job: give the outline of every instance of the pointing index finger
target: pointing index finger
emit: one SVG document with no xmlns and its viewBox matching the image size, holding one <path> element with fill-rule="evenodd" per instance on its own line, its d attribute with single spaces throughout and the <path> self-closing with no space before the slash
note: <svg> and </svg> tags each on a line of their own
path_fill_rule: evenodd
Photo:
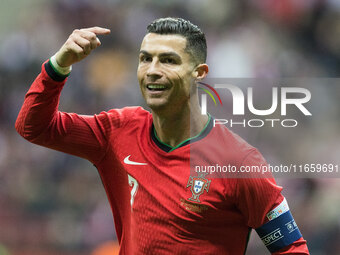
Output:
<svg viewBox="0 0 340 255">
<path fill-rule="evenodd" d="M 111 30 L 110 32 L 110 29 L 100 27 L 96 26 L 97 27 L 93 27 L 82 29 L 85 31 L 87 31 L 95 33 L 97 35 L 105 35 L 110 34 Z"/>
</svg>

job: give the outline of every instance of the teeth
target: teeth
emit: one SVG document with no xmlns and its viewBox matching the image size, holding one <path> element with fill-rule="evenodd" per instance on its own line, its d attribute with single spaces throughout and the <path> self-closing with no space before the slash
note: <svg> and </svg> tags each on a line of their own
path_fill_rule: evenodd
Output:
<svg viewBox="0 0 340 255">
<path fill-rule="evenodd" d="M 148 85 L 148 87 L 147 85 L 148 89 L 164 89 L 167 87 L 163 85 Z"/>
</svg>

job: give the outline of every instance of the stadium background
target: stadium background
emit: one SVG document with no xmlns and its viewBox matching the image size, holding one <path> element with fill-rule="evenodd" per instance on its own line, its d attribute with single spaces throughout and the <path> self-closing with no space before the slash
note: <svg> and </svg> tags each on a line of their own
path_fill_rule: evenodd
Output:
<svg viewBox="0 0 340 255">
<path fill-rule="evenodd" d="M 115 239 L 112 217 L 105 193 L 95 168 L 87 161 L 33 145 L 23 140 L 14 130 L 14 123 L 28 87 L 40 70 L 41 63 L 57 51 L 73 29 L 96 25 L 111 28 L 111 36 L 101 37 L 102 45 L 96 52 L 83 62 L 76 64 L 62 95 L 60 110 L 88 114 L 92 114 L 115 107 L 130 105 L 144 105 L 136 81 L 137 54 L 147 24 L 156 18 L 166 16 L 177 16 L 187 18 L 201 26 L 208 38 L 208 62 L 211 72 L 209 77 L 339 77 L 340 47 L 340 2 L 336 0 L 248 0 L 216 0 L 160 1 L 152 0 L 134 1 L 112 0 L 28 0 L 18 1 L 2 0 L 0 11 L 0 255 L 52 255 L 56 254 L 75 255 L 106 255 L 115 244 L 106 243 Z M 312 255 L 340 254 L 340 179 L 315 178 L 311 179 L 279 179 L 278 182 L 286 188 L 284 194 L 287 198 L 296 220 L 309 246 Z M 339 158 L 339 137 L 329 137 L 325 131 L 325 138 L 333 142 L 329 148 L 308 147 L 307 153 L 317 149 L 326 157 L 331 154 Z M 247 254 L 266 254 L 268 253 L 253 232 Z M 340 117 L 338 100 L 340 93 L 338 89 L 332 101 L 326 98 L 321 102 L 323 107 L 331 109 Z M 300 147 L 292 147 L 292 151 L 298 155 L 302 153 Z M 313 132 L 309 132 L 306 140 L 313 141 Z M 273 157 L 267 152 L 263 154 L 267 158 Z"/>
</svg>

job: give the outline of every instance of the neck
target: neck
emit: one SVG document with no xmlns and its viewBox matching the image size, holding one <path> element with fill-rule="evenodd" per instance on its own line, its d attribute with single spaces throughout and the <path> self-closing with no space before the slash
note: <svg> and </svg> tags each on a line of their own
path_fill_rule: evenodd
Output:
<svg viewBox="0 0 340 255">
<path fill-rule="evenodd" d="M 194 107 L 190 107 L 190 104 L 183 108 L 177 111 L 173 111 L 166 113 L 162 112 L 152 111 L 153 117 L 153 122 L 158 138 L 163 142 L 173 147 L 175 147 L 182 142 L 186 140 L 199 134 L 204 128 L 209 118 L 205 115 L 201 115 L 200 108 L 197 101 L 197 105 Z"/>
</svg>

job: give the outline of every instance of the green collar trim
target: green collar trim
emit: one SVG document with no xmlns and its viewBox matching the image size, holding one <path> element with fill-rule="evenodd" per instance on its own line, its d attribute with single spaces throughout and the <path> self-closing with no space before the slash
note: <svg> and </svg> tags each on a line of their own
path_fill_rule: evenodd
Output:
<svg viewBox="0 0 340 255">
<path fill-rule="evenodd" d="M 210 114 L 208 114 L 209 119 L 208 120 L 206 124 L 202 130 L 199 134 L 193 137 L 187 139 L 183 141 L 174 147 L 168 144 L 161 141 L 157 135 L 156 131 L 153 125 L 152 126 L 153 131 L 151 133 L 152 138 L 157 145 L 163 150 L 167 152 L 171 152 L 178 148 L 179 148 L 196 140 L 199 140 L 207 135 L 207 133 L 209 133 L 212 127 L 212 118 Z"/>
</svg>

